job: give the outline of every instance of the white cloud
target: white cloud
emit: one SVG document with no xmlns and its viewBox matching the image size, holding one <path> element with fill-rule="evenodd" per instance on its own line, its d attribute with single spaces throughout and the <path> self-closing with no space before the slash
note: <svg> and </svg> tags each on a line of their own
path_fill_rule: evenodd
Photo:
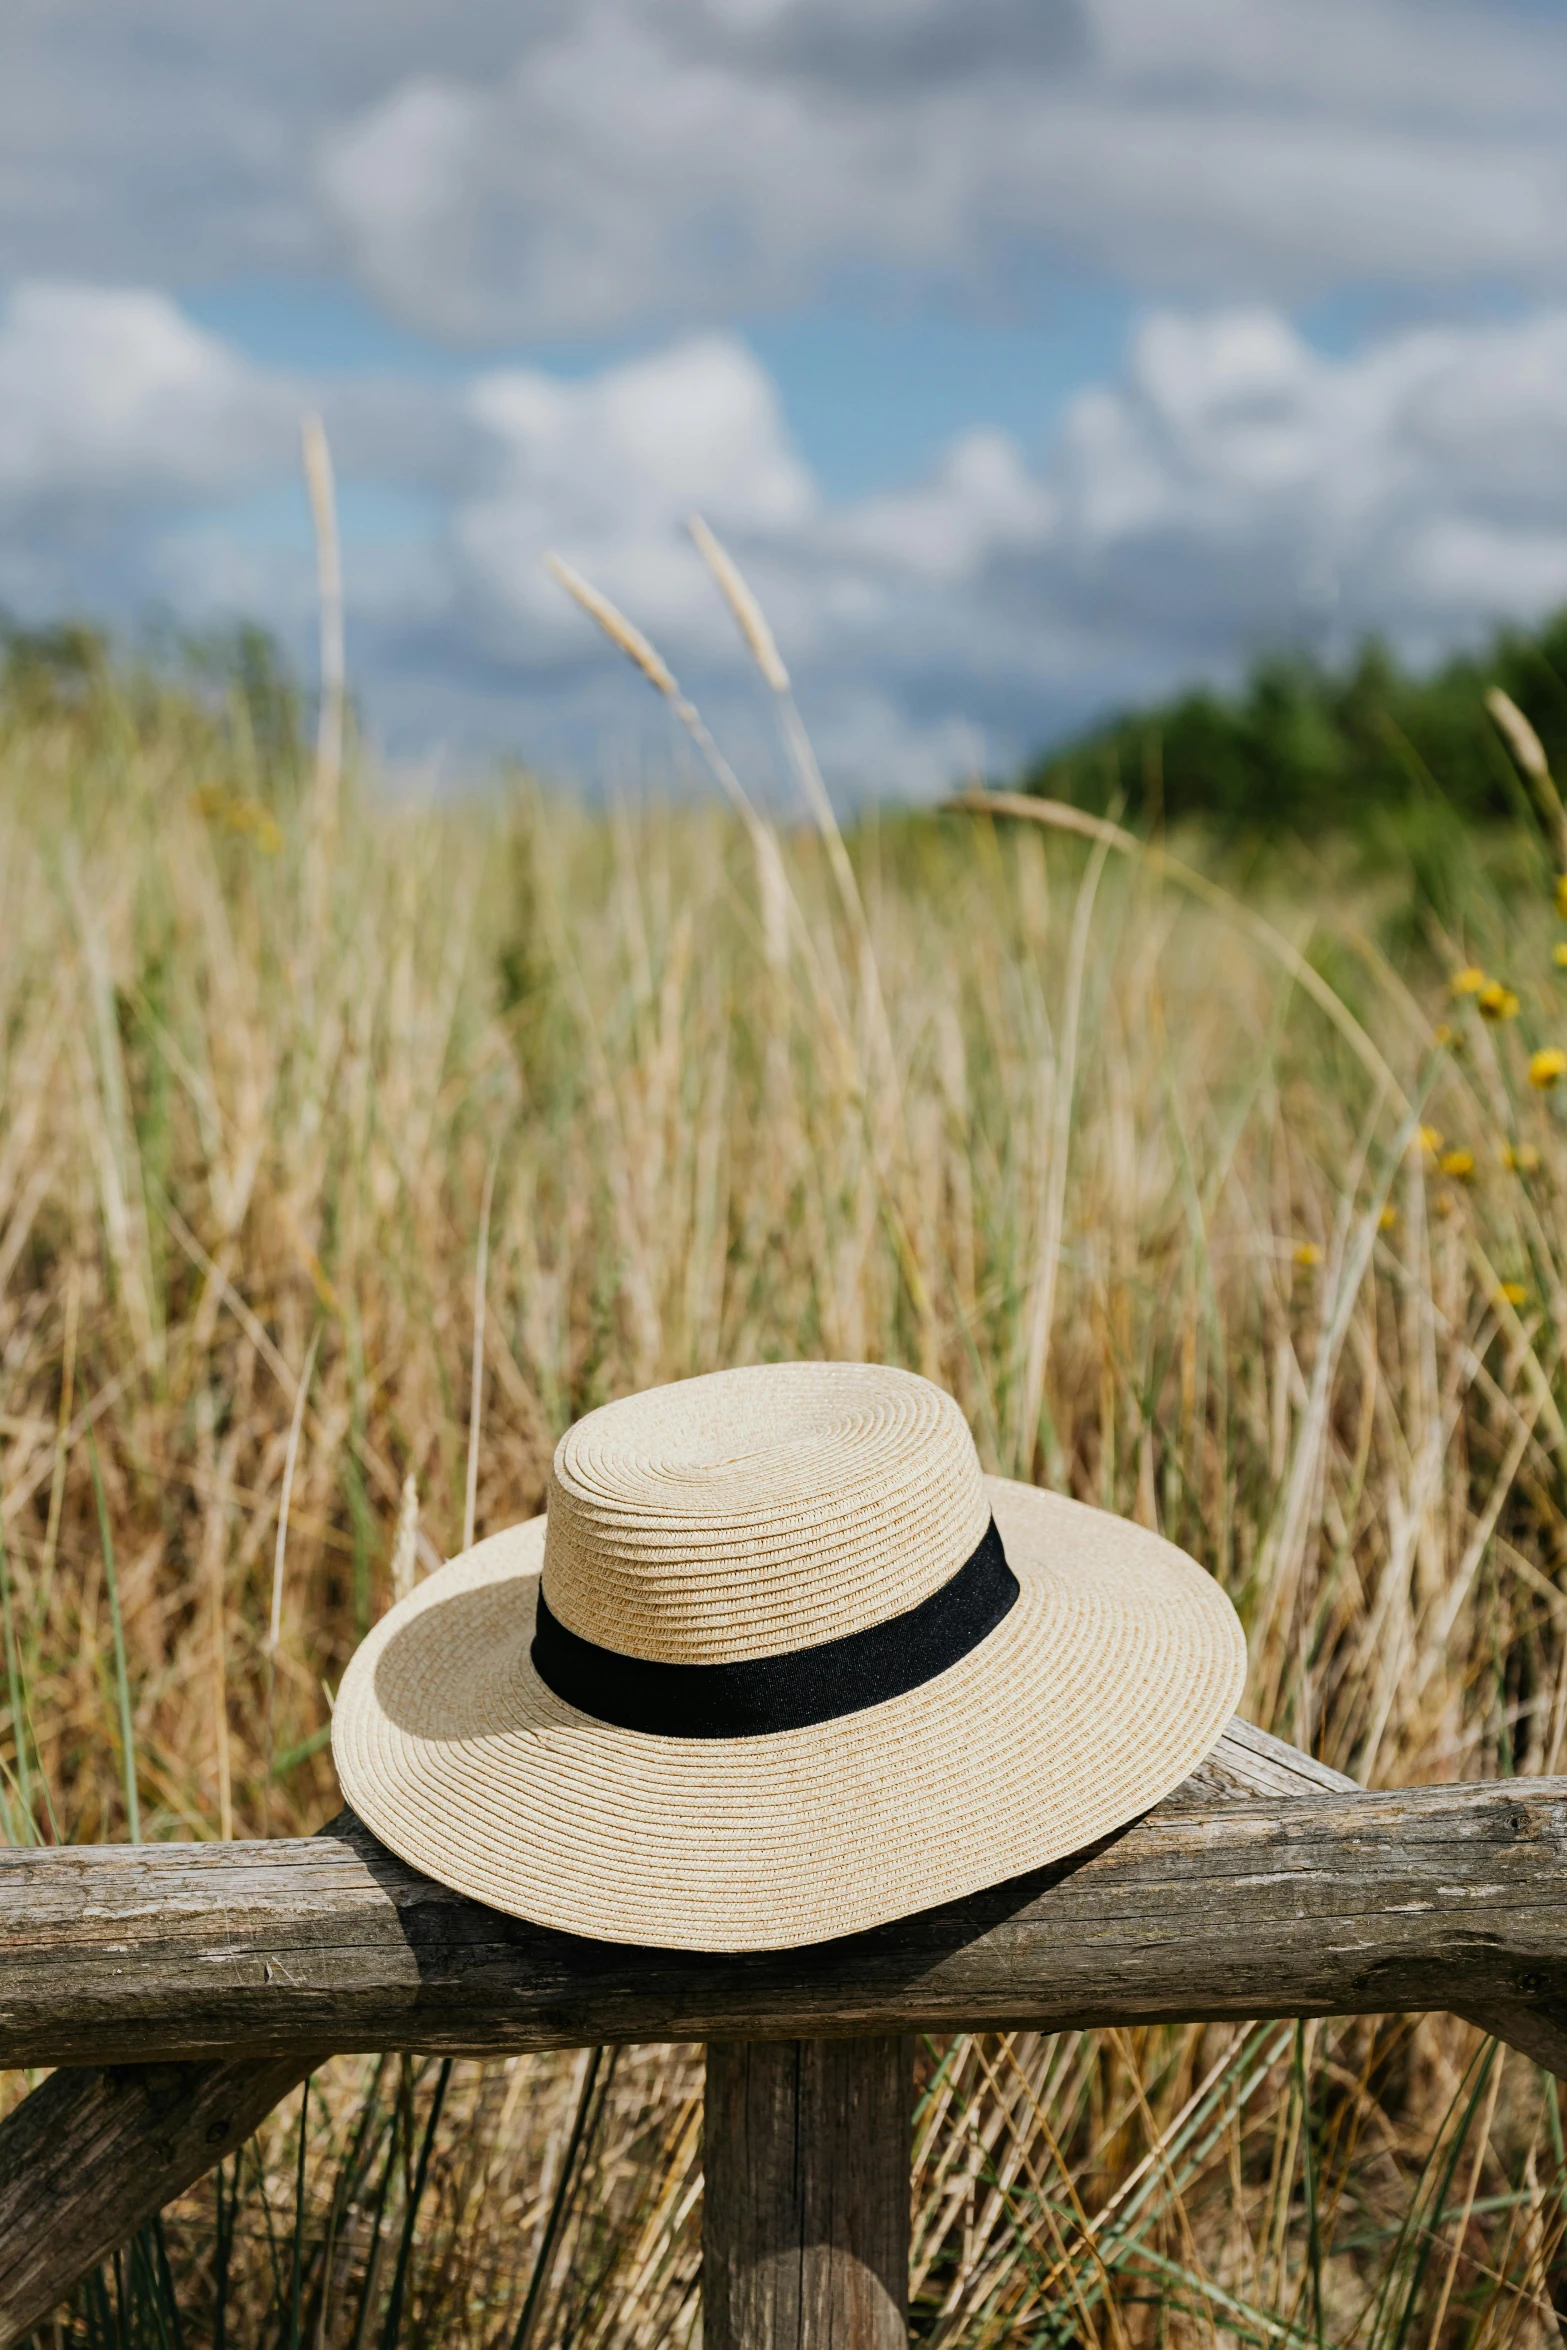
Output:
<svg viewBox="0 0 1567 2350">
<path fill-rule="evenodd" d="M 928 482 L 907 491 L 864 500 L 846 515 L 833 537 L 844 552 L 933 583 L 960 581 L 972 575 L 982 561 L 1009 548 L 1024 549 L 1047 540 L 1055 528 L 1057 501 L 1052 489 L 1030 470 L 1022 452 L 1010 435 L 979 427 L 959 437 Z"/>
<path fill-rule="evenodd" d="M 1336 637 L 1378 626 L 1415 649 L 1504 618 L 1531 616 L 1567 594 L 1567 571 L 1554 554 L 1567 524 L 1567 315 L 1556 311 L 1513 324 L 1395 335 L 1346 360 L 1323 358 L 1275 315 L 1243 314 L 1202 321 L 1157 317 L 1140 330 L 1122 384 L 1082 396 L 1069 413 L 1052 468 L 1063 498 L 1062 585 L 1088 574 L 1117 585 L 1126 628 L 1155 589 L 1148 648 L 1158 639 L 1158 586 L 1183 568 L 1213 655 L 1222 629 L 1237 645 L 1267 632 L 1302 634 L 1331 607 Z M 1183 632 L 1172 607 L 1168 643 L 1178 652 Z"/>
<path fill-rule="evenodd" d="M 46 287 L 22 289 L 0 322 L 0 590 L 29 610 L 167 601 L 193 620 L 246 606 L 280 625 L 308 660 L 312 564 L 295 459 L 298 406 L 320 398 L 332 431 L 347 516 L 351 648 L 365 706 L 413 750 L 440 734 L 598 759 L 605 744 L 661 725 L 657 706 L 540 569 L 552 543 L 619 600 L 726 725 L 755 692 L 732 626 L 683 531 L 694 507 L 725 535 L 764 600 L 833 769 L 844 782 L 925 790 L 984 754 L 997 766 L 1097 707 L 1196 675 L 1225 675 L 1266 644 L 1341 649 L 1374 627 L 1417 659 L 1567 600 L 1567 308 L 1493 324 L 1387 334 L 1348 358 L 1322 354 L 1272 310 L 1149 314 L 1117 375 L 1082 392 L 1046 449 L 982 428 L 960 436 L 927 478 L 873 499 L 830 501 L 799 459 L 768 375 L 736 337 L 703 335 L 573 380 L 535 368 L 486 369 L 447 387 L 301 384 L 246 364 L 156 295 Z"/>
<path fill-rule="evenodd" d="M 344 481 L 354 655 L 364 693 L 411 742 L 435 728 L 520 740 L 554 722 L 581 730 L 610 695 L 611 657 L 538 569 L 553 541 L 650 627 L 706 696 L 742 674 L 727 618 L 681 532 L 690 507 L 704 509 L 746 562 L 842 772 L 930 778 L 982 729 L 994 761 L 1104 700 L 1229 666 L 1266 640 L 1341 644 L 1373 625 L 1419 655 L 1567 596 L 1567 148 L 1559 134 L 1567 35 L 1558 13 L 1516 0 L 540 0 L 521 11 L 495 0 L 278 0 L 261 12 L 180 0 L 53 0 L 12 10 L 0 26 L 0 269 L 21 281 L 0 314 L 0 593 L 22 608 L 263 610 L 307 649 L 312 566 L 295 462 L 300 407 L 323 404 Z M 923 480 L 859 502 L 827 499 L 793 448 L 774 388 L 744 341 L 712 323 L 804 302 L 1029 303 L 1063 268 L 1131 292 L 1143 318 L 1120 372 L 1083 390 L 1048 449 L 992 429 L 982 408 Z M 569 334 L 640 335 L 646 353 L 582 379 L 475 360 L 468 380 L 303 382 L 247 361 L 138 279 L 197 285 L 347 276 L 417 327 L 492 348 Z M 1305 298 L 1360 289 L 1428 317 L 1501 293 L 1516 321 L 1381 332 L 1352 357 L 1324 356 L 1287 321 Z"/>
<path fill-rule="evenodd" d="M 174 491 L 211 491 L 276 460 L 290 421 L 287 390 L 250 369 L 218 340 L 195 327 L 159 292 L 43 283 L 22 286 L 0 316 L 0 494 L 34 499 L 95 498 L 110 490 L 144 498 Z"/>
<path fill-rule="evenodd" d="M 483 597 L 504 605 L 520 663 L 530 641 L 543 668 L 561 659 L 564 619 L 536 565 L 540 546 L 557 538 L 709 692 L 741 672 L 726 620 L 681 532 L 690 506 L 706 506 L 750 572 L 841 771 L 928 778 L 981 730 L 996 761 L 1023 752 L 1065 718 L 1197 674 L 1231 674 L 1253 650 L 1284 643 L 1340 651 L 1374 628 L 1419 660 L 1505 620 L 1536 618 L 1567 595 L 1567 312 L 1543 312 L 1513 323 L 1393 334 L 1344 359 L 1322 355 L 1274 311 L 1150 315 L 1133 339 L 1122 374 L 1074 401 L 1052 446 L 1035 457 L 995 430 L 962 435 L 928 479 L 889 495 L 833 506 L 812 492 L 789 448 L 765 379 L 741 346 L 715 338 L 573 385 L 530 374 L 484 379 L 472 401 L 505 452 L 505 473 L 464 502 L 457 533 Z M 612 663 L 573 613 L 580 662 Z"/>
<path fill-rule="evenodd" d="M 877 266 L 936 288 L 999 282 L 1016 256 L 1090 264 L 1134 285 L 1230 295 L 1245 286 L 1288 297 L 1340 284 L 1453 286 L 1497 276 L 1542 286 L 1567 284 L 1567 181 L 1556 99 L 1567 82 L 1567 41 L 1549 21 L 1476 5 L 1418 6 L 1407 0 L 1105 0 L 927 0 L 923 6 L 788 0 L 763 8 L 702 6 L 695 0 L 593 0 L 519 47 L 510 73 L 476 84 L 411 77 L 321 137 L 321 186 L 364 275 L 410 315 L 452 332 L 594 330 L 698 307 L 797 300 L 842 266 Z"/>
<path fill-rule="evenodd" d="M 0 249 L 13 268 L 81 275 L 173 275 L 181 282 L 350 267 L 373 293 L 428 329 L 479 339 L 698 327 L 878 276 L 934 299 L 983 299 L 1061 265 L 1098 269 L 1145 298 L 1282 301 L 1353 286 L 1444 291 L 1497 280 L 1540 296 L 1567 292 L 1567 151 L 1559 133 L 1567 32 L 1555 12 L 1506 0 L 578 0 L 539 0 L 523 12 L 494 0 L 278 0 L 259 13 L 183 0 L 56 0 L 13 13 L 0 35 Z"/>
<path fill-rule="evenodd" d="M 606 370 L 580 383 L 563 382 L 537 370 L 495 370 L 479 376 L 466 397 L 469 413 L 491 438 L 493 456 L 487 479 L 456 511 L 455 538 L 482 593 L 553 640 L 565 619 L 559 591 L 540 569 L 541 549 L 554 542 L 605 589 L 700 646 L 716 641 L 719 617 L 682 533 L 690 512 L 702 509 L 721 530 L 790 538 L 808 524 L 816 502 L 811 479 L 790 446 L 772 383 L 747 349 L 733 338 L 712 336 Z"/>
</svg>

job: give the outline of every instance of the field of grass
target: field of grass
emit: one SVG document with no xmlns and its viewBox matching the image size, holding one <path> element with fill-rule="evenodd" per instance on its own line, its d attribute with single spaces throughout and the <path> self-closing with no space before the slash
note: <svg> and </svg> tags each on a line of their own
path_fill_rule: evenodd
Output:
<svg viewBox="0 0 1567 2350">
<path fill-rule="evenodd" d="M 233 706 L 106 683 L 0 708 L 0 1448 L 4 1542 L 0 1821 L 9 1840 L 255 1836 L 315 1828 L 336 1805 L 325 1729 L 344 1661 L 394 1591 L 465 1540 L 537 1509 L 553 1440 L 582 1409 L 645 1383 L 772 1355 L 878 1356 L 926 1371 L 960 1398 L 986 1462 L 1158 1525 L 1222 1577 L 1248 1626 L 1251 1715 L 1371 1784 L 1556 1771 L 1567 1752 L 1567 1134 L 1535 1053 L 1567 1039 L 1550 856 L 1528 841 L 1473 858 L 1459 925 L 1443 934 L 1300 851 L 1244 906 L 1117 846 L 960 816 L 861 827 L 846 863 L 818 835 L 655 802 L 591 814 L 520 785 L 486 805 L 439 810 L 312 794 Z M 927 2343 L 1532 2344 L 1556 2339 L 1567 2174 L 1556 2085 L 1447 2017 L 934 2042 L 921 2052 L 914 2285 L 917 2338 Z M 77 2301 L 56 2342 L 684 2345 L 697 2321 L 700 2051 L 653 2049 L 489 2064 L 339 2059 Z M 1471 964 L 1512 990 L 1489 1004 L 1448 984 Z"/>
</svg>

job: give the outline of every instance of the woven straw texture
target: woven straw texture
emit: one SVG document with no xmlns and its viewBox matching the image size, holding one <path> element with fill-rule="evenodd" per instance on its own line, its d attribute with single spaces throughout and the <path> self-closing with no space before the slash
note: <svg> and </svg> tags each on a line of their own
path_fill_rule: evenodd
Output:
<svg viewBox="0 0 1567 2350">
<path fill-rule="evenodd" d="M 1153 1533 L 1057 1496 L 981 1474 L 964 1421 L 952 1399 L 913 1375 L 863 1365 L 777 1365 L 685 1382 L 589 1414 L 558 1447 L 547 1514 L 488 1539 L 432 1576 L 378 1625 L 352 1660 L 334 1711 L 333 1753 L 348 1801 L 393 1851 L 443 1882 L 498 1909 L 593 1938 L 708 1951 L 790 1947 L 862 1929 L 1044 1865 L 1122 1824 L 1175 1787 L 1210 1748 L 1236 1704 L 1246 1668 L 1244 1637 L 1228 1598 L 1202 1569 Z M 541 1570 L 552 1610 L 576 1632 L 625 1653 L 677 1662 L 716 1662 L 806 1647 L 906 1611 L 955 1573 L 993 1512 L 1022 1595 L 1000 1626 L 959 1662 L 906 1696 L 808 1728 L 734 1740 L 660 1738 L 602 1723 L 564 1703 L 540 1681 L 528 1657 Z"/>
<path fill-rule="evenodd" d="M 670 1663 L 726 1662 L 814 1646 L 906 1612 L 946 1582 L 975 1548 L 988 1523 L 989 1505 L 968 1425 L 954 1399 L 922 1377 L 871 1365 L 790 1362 L 702 1376 L 609 1405 L 577 1422 L 557 1448 L 548 1488 L 544 1586 L 551 1609 L 571 1631 L 622 1653 Z"/>
</svg>

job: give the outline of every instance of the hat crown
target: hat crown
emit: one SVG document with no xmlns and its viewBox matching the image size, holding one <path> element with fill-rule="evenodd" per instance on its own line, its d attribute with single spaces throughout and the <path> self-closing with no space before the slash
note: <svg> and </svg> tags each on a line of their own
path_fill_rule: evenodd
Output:
<svg viewBox="0 0 1567 2350">
<path fill-rule="evenodd" d="M 933 1383 L 905 1371 L 865 1364 L 771 1364 L 701 1376 L 603 1406 L 572 1426 L 557 1447 L 550 1474 L 543 1582 L 550 1610 L 572 1633 L 622 1654 L 668 1663 L 727 1663 L 817 1646 L 903 1614 L 950 1580 L 979 1544 L 990 1515 L 980 1464 L 960 1407 Z"/>
</svg>

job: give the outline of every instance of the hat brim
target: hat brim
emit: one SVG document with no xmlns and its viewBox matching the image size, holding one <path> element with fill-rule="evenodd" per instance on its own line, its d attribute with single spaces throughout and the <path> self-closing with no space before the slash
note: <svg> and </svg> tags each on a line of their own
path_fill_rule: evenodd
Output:
<svg viewBox="0 0 1567 2350">
<path fill-rule="evenodd" d="M 651 1736 L 606 1724 L 565 1704 L 538 1677 L 529 1658 L 546 1521 L 541 1516 L 489 1538 L 432 1575 L 378 1624 L 351 1660 L 333 1714 L 333 1756 L 348 1802 L 393 1852 L 441 1882 L 493 1908 L 589 1938 L 669 1948 L 728 1952 L 793 1947 L 859 1931 L 999 1882 L 1084 1847 L 1169 1794 L 1208 1752 L 1235 1708 L 1247 1668 L 1244 1636 L 1230 1601 L 1209 1574 L 1156 1534 L 1057 1495 L 994 1477 L 985 1483 L 1021 1595 L 1002 1623 L 956 1665 L 898 1699 L 802 1729 L 732 1740 Z"/>
</svg>

